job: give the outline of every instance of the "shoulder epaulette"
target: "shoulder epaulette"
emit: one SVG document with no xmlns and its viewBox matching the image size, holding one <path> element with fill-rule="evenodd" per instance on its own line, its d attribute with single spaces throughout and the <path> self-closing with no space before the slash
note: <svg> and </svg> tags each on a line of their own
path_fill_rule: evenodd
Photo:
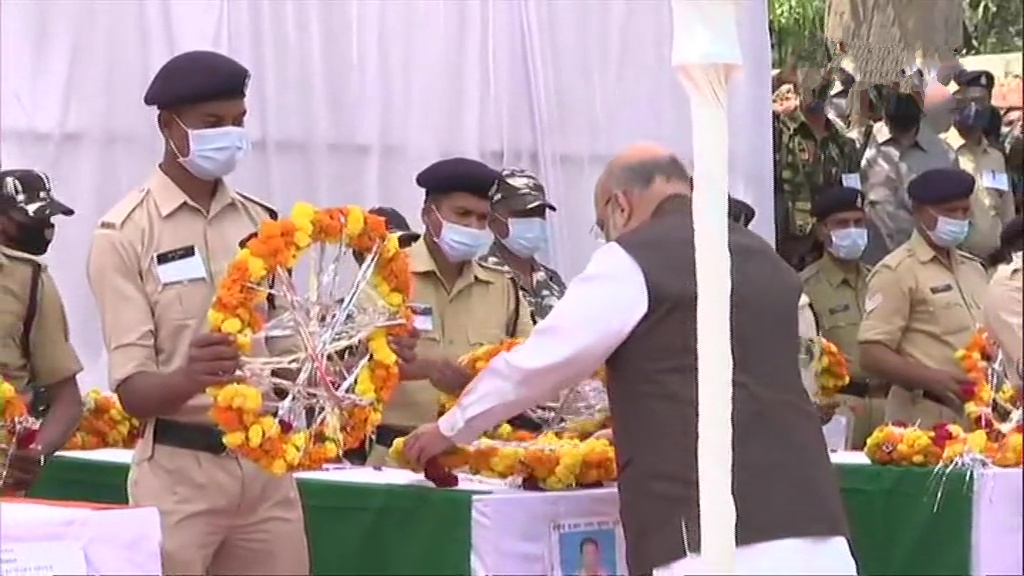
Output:
<svg viewBox="0 0 1024 576">
<path fill-rule="evenodd" d="M 483 258 L 475 260 L 478 265 L 483 269 L 500 273 L 503 275 L 507 274 L 510 271 L 508 267 L 502 264 L 494 263 L 487 261 Z"/>
<path fill-rule="evenodd" d="M 272 220 L 279 220 L 279 213 L 275 207 L 268 203 L 252 195 L 235 190 L 235 193 L 239 196 L 259 206 L 264 209 Z"/>
<path fill-rule="evenodd" d="M 820 271 L 820 260 L 813 262 L 805 268 L 798 273 L 799 277 L 802 282 L 805 282 Z"/>
<path fill-rule="evenodd" d="M 98 225 L 100 229 L 111 230 L 119 230 L 131 214 L 138 208 L 148 192 L 148 188 L 143 188 L 130 193 L 123 198 L 101 218 Z"/>
<path fill-rule="evenodd" d="M 973 254 L 960 250 L 956 250 L 957 255 L 961 256 L 970 261 L 974 262 L 983 267 L 985 267 L 985 263 L 984 260 L 978 257 Z"/>
</svg>

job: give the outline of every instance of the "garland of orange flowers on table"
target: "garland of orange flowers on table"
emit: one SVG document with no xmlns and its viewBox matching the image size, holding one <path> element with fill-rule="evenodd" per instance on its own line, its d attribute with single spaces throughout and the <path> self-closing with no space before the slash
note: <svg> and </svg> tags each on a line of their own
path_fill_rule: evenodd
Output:
<svg viewBox="0 0 1024 576">
<path fill-rule="evenodd" d="M 989 378 L 990 363 L 994 357 L 992 344 L 985 330 L 979 328 L 966 346 L 956 352 L 956 357 L 972 382 L 963 389 L 962 395 L 965 400 L 964 407 L 965 413 L 976 428 L 988 430 L 1002 428 L 1003 424 L 998 412 L 993 409 L 993 402 L 1007 409 L 1020 409 L 1020 395 L 1017 389 L 1006 381 L 996 390 Z"/>
<path fill-rule="evenodd" d="M 917 466 L 926 467 L 952 464 L 967 452 L 982 456 L 994 465 L 1000 467 L 1022 467 L 1022 435 L 1019 429 L 1004 434 L 995 430 L 980 429 L 968 432 L 957 424 L 939 424 L 930 429 L 923 429 L 903 423 L 897 422 L 878 427 L 867 439 L 864 450 L 870 461 L 878 465 Z"/>
<path fill-rule="evenodd" d="M 83 413 L 78 426 L 64 447 L 65 450 L 89 450 L 105 448 L 133 448 L 138 438 L 140 430 L 139 422 L 125 412 L 116 394 L 93 389 L 83 396 Z"/>
<path fill-rule="evenodd" d="M 4 423 L 12 422 L 14 420 L 28 415 L 28 407 L 14 385 L 0 375 L 0 419 Z"/>
<path fill-rule="evenodd" d="M 291 430 L 288 424 L 262 412 L 262 392 L 252 385 L 240 383 L 211 387 L 208 391 L 215 401 L 210 415 L 223 431 L 225 445 L 274 474 L 282 474 L 296 470 L 313 470 L 338 457 L 341 451 L 360 446 L 380 422 L 383 407 L 399 382 L 398 359 L 388 343 L 387 335 L 405 333 L 410 318 L 406 306 L 411 288 L 411 277 L 407 257 L 401 250 L 396 237 L 388 233 L 385 220 L 356 206 L 319 209 L 307 203 L 297 203 L 288 219 L 262 222 L 256 236 L 249 240 L 230 265 L 219 287 L 208 315 L 212 331 L 233 335 L 242 354 L 250 352 L 252 336 L 262 329 L 264 321 L 255 310 L 266 300 L 266 291 L 257 287 L 275 270 L 293 268 L 304 251 L 314 243 L 345 244 L 357 253 L 365 255 L 382 246 L 371 281 L 374 288 L 386 304 L 402 314 L 406 324 L 373 331 L 368 339 L 369 360 L 357 376 L 355 393 L 368 403 L 349 410 L 340 426 L 323 425 L 314 430 Z"/>
</svg>

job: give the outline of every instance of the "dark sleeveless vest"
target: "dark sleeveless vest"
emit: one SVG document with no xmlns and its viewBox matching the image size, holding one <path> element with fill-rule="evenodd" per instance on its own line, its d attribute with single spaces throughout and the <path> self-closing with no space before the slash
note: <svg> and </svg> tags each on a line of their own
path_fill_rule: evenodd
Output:
<svg viewBox="0 0 1024 576">
<path fill-rule="evenodd" d="M 630 574 L 644 574 L 700 550 L 696 461 L 697 415 L 696 285 L 691 205 L 687 197 L 669 197 L 658 206 L 651 220 L 616 241 L 637 262 L 645 277 L 649 301 L 648 312 L 629 337 L 610 357 L 607 364 L 610 403 L 614 422 L 621 513 Z M 786 538 L 846 536 L 847 526 L 836 475 L 830 463 L 818 416 L 801 383 L 798 364 L 797 304 L 802 290 L 798 276 L 763 239 L 736 223 L 729 225 L 732 266 L 732 336 L 734 364 L 734 492 L 737 514 L 737 542 L 739 546 Z"/>
</svg>

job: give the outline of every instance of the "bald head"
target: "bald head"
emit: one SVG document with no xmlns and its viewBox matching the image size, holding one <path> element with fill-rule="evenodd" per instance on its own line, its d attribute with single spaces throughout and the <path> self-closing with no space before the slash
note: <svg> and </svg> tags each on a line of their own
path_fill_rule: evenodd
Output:
<svg viewBox="0 0 1024 576">
<path fill-rule="evenodd" d="M 595 199 L 596 226 L 605 232 L 605 236 L 610 239 L 648 219 L 656 206 L 667 196 L 675 194 L 689 194 L 691 185 L 691 176 L 684 164 L 669 149 L 656 144 L 643 143 L 630 146 L 618 154 L 607 166 L 598 181 L 595 190 Z"/>
</svg>

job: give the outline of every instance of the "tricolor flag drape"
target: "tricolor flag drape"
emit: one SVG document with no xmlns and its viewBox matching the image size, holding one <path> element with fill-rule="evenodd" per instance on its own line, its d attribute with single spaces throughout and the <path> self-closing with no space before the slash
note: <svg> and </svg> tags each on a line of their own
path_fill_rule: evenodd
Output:
<svg viewBox="0 0 1024 576">
<path fill-rule="evenodd" d="M 708 574 L 735 574 L 736 513 L 733 495 L 732 358 L 730 320 L 731 278 L 727 220 L 729 176 L 728 82 L 743 64 L 737 28 L 737 0 L 672 0 L 673 24 L 672 65 L 690 97 L 694 180 L 693 209 L 697 293 L 698 407 L 697 467 L 699 487 L 701 554 Z"/>
</svg>

